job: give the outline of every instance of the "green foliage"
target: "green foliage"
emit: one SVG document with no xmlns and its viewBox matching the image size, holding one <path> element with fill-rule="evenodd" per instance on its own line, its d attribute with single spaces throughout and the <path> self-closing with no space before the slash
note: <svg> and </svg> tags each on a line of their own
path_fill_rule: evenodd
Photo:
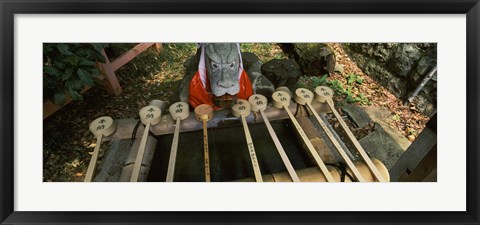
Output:
<svg viewBox="0 0 480 225">
<path fill-rule="evenodd" d="M 326 74 L 321 77 L 311 77 L 303 76 L 298 83 L 298 87 L 302 87 L 313 90 L 318 86 L 329 86 L 335 93 L 335 95 L 344 97 L 344 101 L 347 103 L 359 103 L 363 105 L 371 105 L 371 103 L 367 97 L 362 93 L 355 94 L 354 91 L 357 85 L 363 84 L 363 78 L 356 74 L 350 74 L 346 76 L 346 85 L 340 81 L 336 79 L 332 80 L 328 80 L 328 75 Z"/>
<path fill-rule="evenodd" d="M 321 77 L 317 77 L 313 76 L 312 77 L 306 76 L 302 76 L 297 84 L 298 87 L 306 88 L 312 90 L 319 86 L 329 86 L 334 91 L 336 96 L 340 96 L 344 97 L 344 101 L 347 103 L 359 103 L 363 105 L 370 105 L 372 104 L 366 96 L 362 93 L 355 94 L 354 91 L 357 87 L 357 85 L 363 84 L 363 79 L 361 76 L 354 74 L 350 74 L 346 76 L 346 85 L 337 79 L 329 80 L 327 73 Z"/>
<path fill-rule="evenodd" d="M 355 101 L 361 103 L 363 105 L 371 105 L 371 103 L 367 97 L 365 96 L 363 95 L 365 94 L 360 93 L 355 99 Z"/>
<path fill-rule="evenodd" d="M 342 83 L 339 81 L 337 80 L 327 81 L 328 86 L 334 90 L 335 94 L 337 94 L 341 95 L 345 93 L 345 90 Z"/>
<path fill-rule="evenodd" d="M 45 43 L 43 46 L 43 82 L 44 98 L 53 100 L 55 104 L 61 105 L 65 103 L 67 95 L 71 96 L 75 100 L 82 100 L 81 90 L 86 86 L 92 86 L 99 83 L 98 76 L 101 72 L 96 68 L 96 62 L 105 62 L 105 58 L 101 53 L 101 49 L 107 46 L 107 44 L 96 43 L 92 44 L 80 43 Z"/>
<path fill-rule="evenodd" d="M 355 83 L 362 84 L 363 82 L 363 78 L 359 76 L 356 74 L 348 74 L 346 78 L 347 80 L 347 84 L 350 84 L 348 85 Z"/>
<path fill-rule="evenodd" d="M 360 93 L 355 96 L 355 95 L 352 91 L 357 84 L 363 84 L 363 78 L 360 76 L 356 74 L 348 74 L 346 77 L 347 85 L 346 83 L 345 88 L 341 82 L 337 80 L 327 81 L 327 83 L 335 92 L 335 94 L 345 96 L 345 101 L 348 103 L 355 103 L 357 102 L 363 105 L 371 105 L 371 103 L 366 96 L 362 93 Z"/>
<path fill-rule="evenodd" d="M 311 77 L 312 84 L 314 87 L 321 86 L 326 86 L 327 84 L 327 80 L 328 74 L 327 74 L 323 75 L 323 76 L 319 78 L 320 77 Z"/>
</svg>

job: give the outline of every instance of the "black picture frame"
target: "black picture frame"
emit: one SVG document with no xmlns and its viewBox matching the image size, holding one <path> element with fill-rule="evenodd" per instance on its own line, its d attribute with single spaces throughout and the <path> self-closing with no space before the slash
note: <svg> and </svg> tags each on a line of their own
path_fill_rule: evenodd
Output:
<svg viewBox="0 0 480 225">
<path fill-rule="evenodd" d="M 480 0 L 340 0 L 336 1 L 322 0 L 242 0 L 229 1 L 225 0 L 163 0 L 159 1 L 145 0 L 141 1 L 125 0 L 69 1 L 41 0 L 37 1 L 19 0 L 0 0 L 1 20 L 1 45 L 0 66 L 1 70 L 0 109 L 1 125 L 0 136 L 1 151 L 0 158 L 0 224 L 150 224 L 210 224 L 214 223 L 229 224 L 332 224 L 449 224 L 479 224 L 478 203 L 479 157 L 478 153 L 479 147 L 479 77 Z M 289 14 L 294 13 L 343 13 L 418 14 L 466 14 L 467 38 L 467 138 L 467 200 L 467 212 L 24 212 L 14 211 L 14 63 L 14 14 L 58 14 L 60 13 L 73 14 L 88 14 L 105 13 L 109 14 L 204 13 L 285 13 Z"/>
</svg>

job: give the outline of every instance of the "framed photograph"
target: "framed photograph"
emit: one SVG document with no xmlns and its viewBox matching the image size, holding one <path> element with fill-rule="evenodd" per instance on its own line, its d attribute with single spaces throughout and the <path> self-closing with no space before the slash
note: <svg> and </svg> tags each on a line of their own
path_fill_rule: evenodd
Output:
<svg viewBox="0 0 480 225">
<path fill-rule="evenodd" d="M 394 224 L 478 224 L 478 135 L 480 8 L 479 0 L 411 1 L 233 1 L 109 1 L 79 2 L 42 0 L 33 2 L 0 0 L 1 19 L 1 106 L 0 224 L 207 224 L 214 223 L 237 224 L 332 224 Z M 321 52 L 320 57 L 308 58 L 311 51 Z M 424 149 L 422 158 L 411 149 Z M 390 143 L 396 134 L 401 140 Z M 388 118 L 384 125 L 378 117 Z M 392 132 L 386 124 L 396 127 Z"/>
</svg>

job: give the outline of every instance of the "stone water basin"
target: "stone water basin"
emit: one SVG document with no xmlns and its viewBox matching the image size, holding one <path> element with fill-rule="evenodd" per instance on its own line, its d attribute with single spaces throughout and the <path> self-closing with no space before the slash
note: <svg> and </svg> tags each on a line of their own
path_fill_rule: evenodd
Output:
<svg viewBox="0 0 480 225">
<path fill-rule="evenodd" d="M 252 165 L 248 151 L 245 136 L 241 122 L 237 120 L 237 125 L 235 126 L 208 129 L 211 176 L 211 181 L 230 181 L 254 176 Z M 204 181 L 204 172 L 203 131 L 194 131 L 192 132 L 185 132 L 180 134 L 175 170 L 174 182 L 179 182 Z M 264 123 L 258 123 L 256 124 L 249 124 L 249 127 L 253 141 L 257 157 L 262 173 L 274 173 L 286 171 L 285 167 Z M 288 120 L 272 121 L 271 123 L 290 161 L 295 169 L 300 169 L 315 166 L 309 159 L 305 152 L 300 150 L 302 145 L 297 138 L 292 127 Z M 165 181 L 173 134 L 159 136 L 148 179 L 148 181 L 158 182 Z"/>
</svg>

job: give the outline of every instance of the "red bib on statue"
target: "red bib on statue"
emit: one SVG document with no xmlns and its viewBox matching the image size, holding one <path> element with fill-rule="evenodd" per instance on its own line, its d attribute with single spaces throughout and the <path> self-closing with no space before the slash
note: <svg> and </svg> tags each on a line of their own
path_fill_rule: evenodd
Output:
<svg viewBox="0 0 480 225">
<path fill-rule="evenodd" d="M 206 79 L 206 83 L 205 88 L 202 82 L 199 71 L 198 70 L 193 77 L 190 83 L 189 90 L 189 104 L 194 108 L 202 104 L 207 104 L 212 106 L 216 110 L 221 108 L 214 105 L 214 97 L 211 92 L 210 85 L 208 78 Z M 237 99 L 248 99 L 252 94 L 253 96 L 253 91 L 251 83 L 245 71 L 243 70 L 240 76 L 239 81 L 240 90 L 237 94 Z"/>
</svg>

